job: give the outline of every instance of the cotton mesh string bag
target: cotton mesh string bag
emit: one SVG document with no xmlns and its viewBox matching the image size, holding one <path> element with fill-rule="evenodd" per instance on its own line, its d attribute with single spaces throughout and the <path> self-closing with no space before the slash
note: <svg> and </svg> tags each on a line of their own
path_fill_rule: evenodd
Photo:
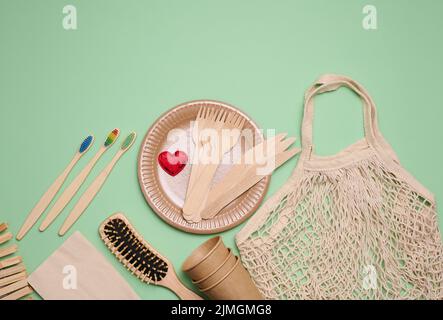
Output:
<svg viewBox="0 0 443 320">
<path fill-rule="evenodd" d="M 304 115 L 302 126 L 302 152 L 296 168 L 284 186 L 270 198 L 240 232 L 236 238 L 242 261 L 262 294 L 268 299 L 443 299 L 443 253 L 433 195 L 414 179 L 400 164 L 392 149 L 379 132 L 374 103 L 364 88 L 353 80 L 343 76 L 325 75 L 306 92 Z M 335 90 L 341 87 L 348 87 L 363 100 L 365 137 L 336 155 L 325 157 L 314 155 L 312 141 L 313 99 L 316 95 Z"/>
</svg>

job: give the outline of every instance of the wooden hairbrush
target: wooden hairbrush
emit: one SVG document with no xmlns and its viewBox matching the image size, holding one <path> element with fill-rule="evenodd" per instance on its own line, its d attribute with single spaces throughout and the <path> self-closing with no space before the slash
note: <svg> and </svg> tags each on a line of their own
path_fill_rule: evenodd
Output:
<svg viewBox="0 0 443 320">
<path fill-rule="evenodd" d="M 99 232 L 102 239 L 110 250 L 128 270 L 140 280 L 148 284 L 152 284 L 162 286 L 172 290 L 181 300 L 202 300 L 202 298 L 186 287 L 181 282 L 178 278 L 171 263 L 142 238 L 129 222 L 123 214 L 117 213 L 104 221 L 100 227 Z"/>
</svg>

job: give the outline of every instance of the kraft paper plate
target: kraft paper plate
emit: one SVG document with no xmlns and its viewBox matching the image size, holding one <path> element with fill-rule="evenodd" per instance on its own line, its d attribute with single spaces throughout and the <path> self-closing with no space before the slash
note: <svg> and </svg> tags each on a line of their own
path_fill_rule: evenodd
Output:
<svg viewBox="0 0 443 320">
<path fill-rule="evenodd" d="M 138 166 L 138 173 L 140 186 L 147 202 L 157 215 L 170 225 L 186 232 L 201 234 L 209 234 L 216 233 L 230 229 L 236 226 L 253 214 L 263 200 L 270 182 L 270 177 L 265 177 L 253 187 L 226 207 L 216 216 L 209 220 L 203 220 L 197 224 L 189 223 L 183 218 L 181 209 L 183 205 L 191 169 L 190 163 L 175 177 L 168 175 L 159 165 L 157 159 L 160 152 L 167 151 L 173 153 L 177 150 L 185 151 L 190 159 L 192 158 L 192 151 L 194 147 L 191 136 L 191 121 L 195 120 L 200 107 L 205 106 L 213 108 L 223 108 L 236 112 L 246 119 L 245 128 L 254 134 L 253 145 L 258 144 L 263 140 L 263 136 L 256 124 L 246 115 L 234 107 L 225 103 L 208 100 L 199 100 L 185 103 L 172 109 L 160 117 L 148 131 L 142 143 L 139 155 Z M 229 169 L 230 164 L 220 164 L 216 174 L 213 183 L 220 182 Z M 231 152 L 237 154 L 248 145 L 243 147 L 240 143 L 235 146 Z M 232 156 L 227 153 L 227 157 Z"/>
</svg>

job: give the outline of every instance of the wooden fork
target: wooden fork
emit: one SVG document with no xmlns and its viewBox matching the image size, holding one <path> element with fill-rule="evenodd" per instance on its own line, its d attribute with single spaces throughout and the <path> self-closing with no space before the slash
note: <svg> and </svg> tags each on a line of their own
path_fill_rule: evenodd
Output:
<svg viewBox="0 0 443 320">
<path fill-rule="evenodd" d="M 208 125 L 212 123 L 218 115 L 220 111 L 213 108 L 203 106 L 199 110 L 193 126 L 191 134 L 193 142 L 195 146 L 190 176 L 186 193 L 186 197 L 187 199 L 192 188 L 197 177 L 198 177 L 200 168 L 199 154 L 203 147 L 205 141 L 200 141 L 200 133 L 206 129 Z"/>
<path fill-rule="evenodd" d="M 240 137 L 245 121 L 245 119 L 237 113 L 223 110 L 217 115 L 214 120 L 208 122 L 206 127 L 214 130 L 213 134 L 209 136 L 204 146 L 210 153 L 209 163 L 207 163 L 199 157 L 199 162 L 205 162 L 204 164 L 200 164 L 201 168 L 197 174 L 191 188 L 189 192 L 183 208 L 183 215 L 186 220 L 196 223 L 202 220 L 200 213 L 204 208 L 209 189 L 213 178 L 216 172 L 217 168 L 221 162 L 225 153 L 229 152 L 237 143 Z M 228 133 L 228 138 L 225 137 Z M 200 140 L 203 138 L 200 135 Z"/>
</svg>

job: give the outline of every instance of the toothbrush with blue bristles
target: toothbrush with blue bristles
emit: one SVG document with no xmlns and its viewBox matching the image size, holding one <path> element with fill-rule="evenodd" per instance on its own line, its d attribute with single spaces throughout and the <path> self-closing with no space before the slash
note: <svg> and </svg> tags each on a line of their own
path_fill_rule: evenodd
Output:
<svg viewBox="0 0 443 320">
<path fill-rule="evenodd" d="M 132 132 L 126 137 L 121 146 L 111 161 L 103 170 L 91 184 L 82 196 L 74 207 L 69 215 L 64 222 L 59 231 L 59 235 L 63 236 L 71 227 L 83 213 L 101 189 L 115 165 L 124 153 L 131 148 L 136 138 L 136 133 Z"/>
<path fill-rule="evenodd" d="M 57 217 L 63 210 L 69 202 L 70 202 L 91 172 L 95 165 L 101 157 L 114 143 L 117 139 L 119 135 L 119 129 L 115 128 L 108 135 L 104 143 L 96 154 L 66 189 L 56 202 L 47 215 L 40 226 L 39 230 L 44 231 Z"/>
<path fill-rule="evenodd" d="M 30 213 L 25 221 L 22 226 L 16 237 L 17 240 L 21 240 L 37 221 L 43 213 L 47 208 L 57 193 L 60 189 L 67 177 L 73 168 L 80 159 L 90 148 L 93 143 L 94 139 L 93 135 L 89 135 L 82 143 L 79 149 L 76 153 L 74 157 L 69 164 L 58 178 L 54 182 L 51 186 L 42 197 Z"/>
</svg>

